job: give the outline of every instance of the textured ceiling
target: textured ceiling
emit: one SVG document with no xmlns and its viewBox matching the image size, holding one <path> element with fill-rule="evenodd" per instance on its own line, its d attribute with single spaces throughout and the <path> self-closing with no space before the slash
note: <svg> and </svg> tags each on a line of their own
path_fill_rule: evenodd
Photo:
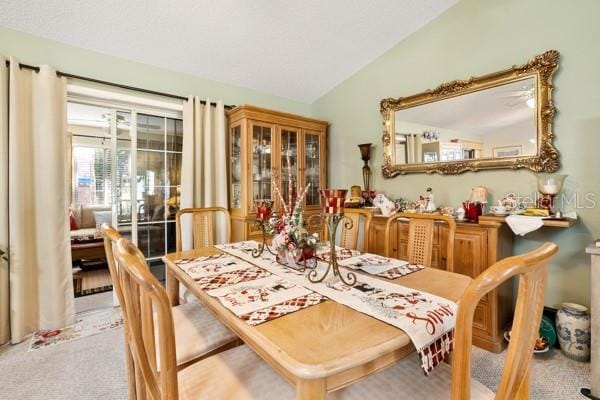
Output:
<svg viewBox="0 0 600 400">
<path fill-rule="evenodd" d="M 457 0 L 196 0 L 120 0 L 1 0 L 0 5 L 0 25 L 75 46 L 205 78 L 249 88 L 308 103 L 312 102 L 454 4 Z"/>
</svg>

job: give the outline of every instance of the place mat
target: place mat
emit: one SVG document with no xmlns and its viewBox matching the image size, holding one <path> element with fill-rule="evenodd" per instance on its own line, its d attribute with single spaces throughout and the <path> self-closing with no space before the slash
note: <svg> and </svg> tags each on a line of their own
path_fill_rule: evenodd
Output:
<svg viewBox="0 0 600 400">
<path fill-rule="evenodd" d="M 202 277 L 199 279 L 195 280 L 200 289 L 204 291 L 208 291 L 222 287 L 230 286 L 238 283 L 250 281 L 270 276 L 272 274 L 259 267 L 249 266 L 249 267 L 219 274 Z"/>
<path fill-rule="evenodd" d="M 310 294 L 312 291 L 275 275 L 270 275 L 266 277 L 236 284 L 207 291 L 207 294 L 218 299 L 225 307 L 232 311 L 235 315 L 240 316 L 250 314 L 259 310 L 279 304 L 283 302 Z"/>
<path fill-rule="evenodd" d="M 338 264 L 355 270 L 359 270 L 374 275 L 384 277 L 390 279 L 395 279 L 423 269 L 425 267 L 421 265 L 411 264 L 407 261 L 391 258 L 369 253 L 365 253 L 360 255 L 342 260 L 339 260 Z"/>
<path fill-rule="evenodd" d="M 270 307 L 264 308 L 242 316 L 240 318 L 251 325 L 257 325 L 280 317 L 294 312 L 320 303 L 326 300 L 327 298 L 315 292 L 310 292 L 312 293 L 296 298 L 292 299 Z"/>
<path fill-rule="evenodd" d="M 248 242 L 238 246 L 234 243 L 225 246 L 219 245 L 215 246 L 223 251 L 259 266 L 280 277 L 307 288 L 323 296 L 403 330 L 410 338 L 420 355 L 422 368 L 427 375 L 453 349 L 453 334 L 457 304 L 449 300 L 426 292 L 416 290 L 358 273 L 356 286 L 348 286 L 339 281 L 310 282 L 305 275 L 298 275 L 297 272 L 276 262 L 274 256 L 265 251 L 259 258 L 253 258 L 248 248 Z M 320 260 L 316 268 L 320 276 L 328 265 Z M 349 269 L 341 266 L 342 273 L 348 273 Z"/>
<path fill-rule="evenodd" d="M 250 268 L 252 265 L 235 257 L 229 255 L 225 253 L 219 253 L 221 254 L 200 257 L 193 259 L 184 259 L 178 260 L 174 263 L 178 266 L 191 277 L 195 280 L 198 280 L 204 277 L 239 270 Z"/>
<path fill-rule="evenodd" d="M 344 260 L 353 257 L 359 256 L 361 253 L 360 251 L 348 249 L 338 246 L 336 246 L 336 257 L 338 261 Z M 316 253 L 317 257 L 327 261 L 331 258 L 331 251 L 328 245 L 327 247 L 319 248 Z"/>
</svg>

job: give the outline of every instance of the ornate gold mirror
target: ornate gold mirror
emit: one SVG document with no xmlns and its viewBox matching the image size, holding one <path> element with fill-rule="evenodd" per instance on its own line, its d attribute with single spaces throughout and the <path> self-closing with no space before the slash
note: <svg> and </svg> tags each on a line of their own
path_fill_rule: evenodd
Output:
<svg viewBox="0 0 600 400">
<path fill-rule="evenodd" d="M 559 169 L 559 154 L 553 144 L 552 124 L 554 112 L 551 95 L 553 76 L 558 65 L 559 53 L 553 49 L 533 58 L 525 64 L 487 75 L 445 83 L 432 90 L 406 97 L 383 99 L 380 103 L 380 110 L 384 120 L 383 142 L 384 146 L 383 175 L 388 178 L 399 174 L 422 173 L 458 174 L 467 171 L 504 168 L 526 168 L 538 172 L 554 172 Z"/>
</svg>

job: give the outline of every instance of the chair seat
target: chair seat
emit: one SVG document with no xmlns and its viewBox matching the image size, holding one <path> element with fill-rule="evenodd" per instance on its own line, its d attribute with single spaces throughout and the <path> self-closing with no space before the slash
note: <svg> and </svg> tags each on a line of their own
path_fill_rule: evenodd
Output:
<svg viewBox="0 0 600 400">
<path fill-rule="evenodd" d="M 421 371 L 419 357 L 415 354 L 405 358 L 389 368 L 374 374 L 352 385 L 329 394 L 328 400 L 362 400 L 366 399 L 377 400 L 393 399 L 398 400 L 402 399 L 421 400 L 437 400 L 450 399 L 451 383 L 451 367 L 444 363 L 440 364 L 427 376 Z M 492 391 L 476 380 L 471 379 L 471 400 L 483 400 L 494 399 L 495 395 Z"/>
<path fill-rule="evenodd" d="M 180 284 L 179 289 L 179 303 L 181 304 L 194 303 L 199 303 L 199 301 L 197 297 L 191 291 L 187 289 L 184 285 Z"/>
<path fill-rule="evenodd" d="M 202 360 L 187 367 L 178 372 L 179 400 L 196 399 L 227 400 L 232 399 L 239 400 L 278 400 L 295 399 L 295 389 L 246 345 L 242 345 Z"/>
<path fill-rule="evenodd" d="M 178 366 L 191 361 L 233 341 L 238 337 L 219 321 L 211 312 L 198 302 L 173 306 L 172 311 L 175 335 L 176 358 Z M 154 335 L 158 339 L 158 332 Z M 155 323 L 156 330 L 158 328 Z"/>
</svg>

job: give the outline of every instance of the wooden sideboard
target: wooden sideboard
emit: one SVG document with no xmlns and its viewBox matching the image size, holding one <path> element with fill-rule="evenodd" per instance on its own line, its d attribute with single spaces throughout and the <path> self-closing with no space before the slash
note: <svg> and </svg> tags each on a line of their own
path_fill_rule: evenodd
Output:
<svg viewBox="0 0 600 400">
<path fill-rule="evenodd" d="M 454 259 L 453 272 L 476 277 L 497 261 L 512 254 L 513 236 L 506 224 L 496 221 L 483 221 L 479 223 L 458 222 L 455 236 Z M 512 316 L 512 302 L 513 292 L 512 283 L 508 282 L 485 296 L 477 307 L 474 318 L 473 343 L 479 347 L 495 352 L 500 352 L 506 344 L 503 338 L 503 331 Z M 390 236 L 392 256 L 402 259 L 407 259 L 408 231 L 408 220 L 400 220 L 393 226 Z M 434 234 L 434 241 L 432 267 L 446 270 L 446 254 L 447 227 L 442 223 L 436 223 Z M 369 252 L 384 255 L 384 245 L 385 229 L 387 218 L 382 216 L 373 216 L 369 232 Z"/>
</svg>

